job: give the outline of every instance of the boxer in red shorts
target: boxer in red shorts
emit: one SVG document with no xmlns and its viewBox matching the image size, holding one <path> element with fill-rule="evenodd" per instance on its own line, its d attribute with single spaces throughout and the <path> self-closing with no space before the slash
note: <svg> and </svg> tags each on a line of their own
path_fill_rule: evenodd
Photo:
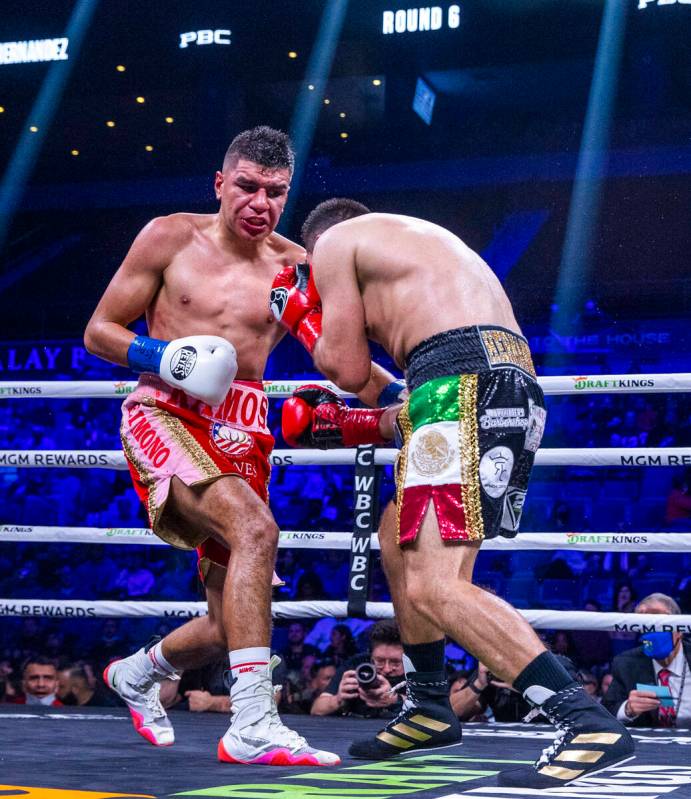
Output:
<svg viewBox="0 0 691 799">
<path fill-rule="evenodd" d="M 197 548 L 201 580 L 205 582 L 212 563 L 226 569 L 230 553 L 225 546 L 170 514 L 163 514 L 173 475 L 189 486 L 213 481 L 223 475 L 236 475 L 242 478 L 264 503 L 268 503 L 268 484 L 270 476 L 269 456 L 273 448 L 274 439 L 267 425 L 268 403 L 262 383 L 238 380 L 233 382 L 225 399 L 219 406 L 213 407 L 169 386 L 159 377 L 145 373 L 140 379 L 138 387 L 122 404 L 121 439 L 135 489 L 148 512 L 151 526 L 157 536 L 174 546 L 185 549 Z M 282 584 L 274 573 L 273 584 Z"/>
<path fill-rule="evenodd" d="M 85 331 L 85 343 L 89 352 L 143 374 L 138 389 L 124 404 L 123 441 L 139 495 L 145 501 L 154 531 L 175 546 L 199 547 L 209 615 L 190 620 L 159 641 L 108 667 L 104 679 L 128 704 L 137 732 L 156 746 L 173 744 L 173 728 L 159 700 L 159 683 L 185 669 L 197 668 L 228 652 L 231 670 L 232 723 L 218 745 L 218 756 L 223 762 L 286 765 L 332 765 L 341 761 L 337 755 L 313 748 L 303 738 L 283 724 L 276 711 L 271 680 L 271 584 L 279 531 L 266 502 L 267 457 L 272 443 L 265 423 L 266 399 L 259 393 L 267 358 L 286 332 L 268 308 L 267 299 L 274 286 L 290 330 L 307 345 L 318 335 L 319 310 L 312 307 L 304 321 L 295 310 L 303 296 L 292 283 L 305 250 L 274 232 L 288 195 L 294 157 L 286 134 L 262 126 L 239 134 L 231 144 L 213 183 L 220 208 L 213 214 L 177 213 L 154 219 L 139 233 L 100 301 Z M 394 377 L 373 365 L 371 383 L 358 396 L 373 406 Z M 127 327 L 144 313 L 149 335 L 136 335 Z"/>
</svg>

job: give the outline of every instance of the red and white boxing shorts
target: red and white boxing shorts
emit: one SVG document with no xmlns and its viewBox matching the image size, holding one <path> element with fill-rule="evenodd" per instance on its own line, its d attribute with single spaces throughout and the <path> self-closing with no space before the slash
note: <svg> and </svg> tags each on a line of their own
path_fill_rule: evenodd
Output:
<svg viewBox="0 0 691 799">
<path fill-rule="evenodd" d="M 230 553 L 224 546 L 173 513 L 164 513 L 172 476 L 176 477 L 189 486 L 206 484 L 229 474 L 244 479 L 263 502 L 267 502 L 270 473 L 269 456 L 275 443 L 267 425 L 268 400 L 260 382 L 234 381 L 222 405 L 212 407 L 178 389 L 171 388 L 157 376 L 143 373 L 136 388 L 122 404 L 121 440 L 136 492 L 147 510 L 152 530 L 164 541 L 183 550 L 197 548 L 202 578 L 206 576 L 211 561 L 225 568 Z"/>
</svg>

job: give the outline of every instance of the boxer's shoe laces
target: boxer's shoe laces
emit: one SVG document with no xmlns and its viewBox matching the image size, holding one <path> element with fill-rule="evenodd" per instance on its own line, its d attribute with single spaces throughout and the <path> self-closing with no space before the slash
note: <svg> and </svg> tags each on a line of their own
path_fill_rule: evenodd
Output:
<svg viewBox="0 0 691 799">
<path fill-rule="evenodd" d="M 415 695 L 413 684 L 409 680 L 405 680 L 390 688 L 390 694 L 399 693 L 405 690 L 405 695 L 403 699 L 401 709 L 395 718 L 391 721 L 389 727 L 395 724 L 406 720 L 407 716 L 406 714 L 410 711 L 418 708 L 421 702 Z"/>
<path fill-rule="evenodd" d="M 144 694 L 144 698 L 145 704 L 154 719 L 166 717 L 167 715 L 160 701 L 160 684 L 155 683 L 150 690 Z"/>
<path fill-rule="evenodd" d="M 574 725 L 567 719 L 559 716 L 543 705 L 533 709 L 523 720 L 527 722 L 538 716 L 542 715 L 556 728 L 557 732 L 551 744 L 544 748 L 540 756 L 534 765 L 536 769 L 551 764 L 555 758 L 564 748 L 575 734 Z M 582 690 L 578 687 L 565 692 L 565 698 L 568 699 L 570 695 L 578 694 Z M 559 706 L 557 704 L 555 711 Z"/>
<path fill-rule="evenodd" d="M 563 728 L 559 729 L 552 743 L 542 751 L 541 755 L 536 762 L 536 769 L 546 765 L 550 765 L 553 759 L 561 750 L 565 744 L 565 737 L 573 731 L 565 725 Z"/>
</svg>

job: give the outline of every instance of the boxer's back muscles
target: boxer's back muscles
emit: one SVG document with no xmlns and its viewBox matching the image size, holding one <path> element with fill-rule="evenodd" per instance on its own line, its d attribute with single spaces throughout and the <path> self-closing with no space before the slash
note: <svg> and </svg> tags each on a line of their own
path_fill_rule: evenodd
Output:
<svg viewBox="0 0 691 799">
<path fill-rule="evenodd" d="M 334 273 L 347 268 L 354 271 L 364 311 L 368 338 L 380 343 L 403 368 L 406 356 L 417 343 L 441 331 L 475 324 L 496 325 L 521 333 L 508 300 L 497 278 L 482 258 L 450 232 L 427 221 L 400 215 L 373 213 L 351 219 L 327 230 L 317 243 L 314 254 L 315 278 L 322 298 L 329 293 L 329 284 L 343 277 Z"/>
</svg>

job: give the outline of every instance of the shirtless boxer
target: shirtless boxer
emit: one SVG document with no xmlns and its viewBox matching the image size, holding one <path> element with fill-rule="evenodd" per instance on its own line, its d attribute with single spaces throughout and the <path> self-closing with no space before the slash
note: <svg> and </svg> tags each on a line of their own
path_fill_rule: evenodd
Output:
<svg viewBox="0 0 691 799">
<path fill-rule="evenodd" d="M 344 390 L 358 392 L 369 378 L 368 338 L 381 344 L 405 372 L 410 395 L 397 418 L 404 442 L 396 469 L 397 503 L 386 511 L 379 530 L 382 552 L 405 645 L 408 699 L 401 714 L 373 739 L 354 743 L 349 752 L 356 757 L 379 759 L 423 746 L 444 744 L 451 728 L 430 674 L 443 663 L 443 637 L 447 633 L 519 692 L 558 728 L 557 737 L 534 765 L 501 773 L 499 784 L 521 788 L 559 787 L 633 756 L 633 741 L 625 728 L 582 690 L 544 646 L 521 615 L 501 599 L 471 584 L 474 561 L 483 539 L 516 535 L 534 456 L 541 440 L 546 414 L 529 351 L 501 285 L 485 262 L 452 233 L 427 221 L 398 215 L 374 214 L 353 201 L 335 199 L 318 205 L 303 226 L 303 239 L 311 258 L 313 279 L 322 304 L 324 330 L 312 349 L 316 367 Z"/>
<path fill-rule="evenodd" d="M 153 220 L 141 231 L 107 289 L 85 331 L 88 351 L 142 373 L 137 389 L 123 402 L 122 440 L 133 480 L 156 534 L 177 547 L 198 550 L 200 571 L 206 590 L 210 615 L 188 622 L 152 646 L 108 667 L 104 679 L 129 705 L 137 731 L 154 745 L 170 745 L 175 737 L 158 698 L 159 682 L 179 671 L 204 665 L 230 650 L 232 723 L 217 747 L 221 761 L 286 765 L 331 765 L 340 762 L 337 755 L 314 749 L 280 721 L 273 700 L 270 671 L 271 582 L 279 531 L 267 505 L 268 457 L 274 442 L 266 423 L 267 403 L 261 382 L 268 355 L 285 333 L 266 307 L 266 297 L 278 271 L 285 277 L 304 256 L 303 249 L 274 232 L 286 201 L 293 167 L 293 154 L 287 135 L 263 126 L 239 134 L 232 142 L 213 184 L 221 208 L 214 214 L 179 213 Z M 373 368 L 372 381 L 361 397 L 372 404 L 393 378 L 383 370 Z M 144 312 L 151 337 L 135 335 L 126 327 Z M 374 411 L 369 424 L 377 426 L 379 418 Z"/>
</svg>

